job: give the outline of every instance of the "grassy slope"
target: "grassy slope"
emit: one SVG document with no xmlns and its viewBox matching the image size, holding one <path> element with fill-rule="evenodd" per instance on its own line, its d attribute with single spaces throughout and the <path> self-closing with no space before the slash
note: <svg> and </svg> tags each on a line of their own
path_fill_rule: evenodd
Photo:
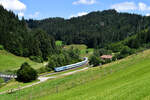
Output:
<svg viewBox="0 0 150 100">
<path fill-rule="evenodd" d="M 88 82 L 83 85 L 78 86 L 69 90 L 65 90 L 59 93 L 60 94 L 55 94 L 48 96 L 39 98 L 38 100 L 149 100 L 150 98 L 150 55 L 150 51 L 145 51 L 145 52 L 137 56 L 134 56 L 126 59 L 118 63 L 118 62 L 109 65 L 109 68 L 106 68 L 104 72 L 102 73 L 107 73 L 106 76 L 104 76 L 102 77 L 103 74 L 96 74 L 98 69 L 98 68 L 92 70 L 95 71 L 95 77 L 99 77 L 100 78 L 95 78 L 95 80 Z M 114 67 L 118 67 L 118 69 L 112 68 Z M 111 71 L 111 73 L 113 72 L 113 74 L 110 74 Z"/>
<path fill-rule="evenodd" d="M 8 51 L 0 50 L 0 72 L 8 70 L 14 70 L 20 67 L 22 63 L 27 62 L 34 68 L 38 68 L 42 66 L 44 65 L 42 64 L 40 64 L 32 61 L 27 58 L 21 57 L 19 57 L 7 52 Z"/>
<path fill-rule="evenodd" d="M 58 46 L 61 46 L 62 45 L 62 41 L 56 41 L 56 43 L 54 43 Z"/>
<path fill-rule="evenodd" d="M 125 59 L 118 61 L 102 66 L 104 68 L 91 68 L 86 71 L 78 73 L 68 76 L 60 78 L 47 81 L 31 88 L 29 88 L 10 94 L 0 95 L 0 100 L 17 100 L 15 99 L 24 100 L 76 100 L 149 100 L 150 98 L 150 55 L 150 50 L 148 50 L 144 52 L 137 55 L 134 55 Z"/>
<path fill-rule="evenodd" d="M 29 83 L 25 83 L 19 82 L 14 79 L 10 81 L 6 84 L 3 84 L 0 88 L 0 92 L 7 91 L 12 90 L 10 89 L 14 89 L 24 86 L 26 86 L 39 81 L 39 80 L 34 81 Z"/>
<path fill-rule="evenodd" d="M 68 49 L 70 49 L 72 47 L 76 49 L 80 50 L 81 56 L 83 57 L 87 56 L 88 57 L 93 53 L 94 49 L 92 48 L 87 48 L 87 46 L 83 44 L 77 44 L 79 45 L 75 44 L 71 44 L 73 45 L 68 45 L 63 48 Z M 85 52 L 88 51 L 88 53 Z"/>
<path fill-rule="evenodd" d="M 83 44 L 71 44 L 73 45 L 68 45 L 64 46 L 64 49 L 70 49 L 72 47 L 76 49 L 80 50 L 81 56 L 83 57 L 87 56 L 88 57 L 93 53 L 94 49 L 92 48 L 87 48 L 87 46 Z M 56 41 L 56 45 L 59 46 L 61 46 L 63 42 L 61 41 Z M 88 51 L 88 53 L 85 52 Z"/>
</svg>

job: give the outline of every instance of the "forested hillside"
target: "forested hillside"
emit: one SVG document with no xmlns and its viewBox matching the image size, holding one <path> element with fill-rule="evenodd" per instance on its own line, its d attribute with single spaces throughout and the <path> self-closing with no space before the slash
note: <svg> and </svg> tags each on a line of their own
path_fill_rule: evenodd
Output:
<svg viewBox="0 0 150 100">
<path fill-rule="evenodd" d="M 76 44 L 85 44 L 89 46 L 87 47 L 104 47 L 106 44 L 118 41 L 123 40 L 128 37 L 134 35 L 140 31 L 150 26 L 150 17 L 147 17 L 139 15 L 134 14 L 122 13 L 118 13 L 117 11 L 113 10 L 104 10 L 106 11 L 102 11 L 92 12 L 87 15 L 80 17 L 68 19 L 58 18 L 50 18 L 42 20 L 33 20 L 31 19 L 27 21 L 28 25 L 31 29 L 38 28 L 40 28 L 44 30 L 48 33 L 54 36 L 56 40 L 62 40 L 69 44 L 75 43 Z"/>
<path fill-rule="evenodd" d="M 26 22 L 25 23 L 25 19 L 23 17 L 20 21 L 19 19 L 12 11 L 8 11 L 1 6 L 0 7 L 0 51 L 4 51 L 6 50 L 18 56 L 21 56 L 29 58 L 34 61 L 40 63 L 47 61 L 49 65 L 40 69 L 39 70 L 43 69 L 45 73 L 45 71 L 49 71 L 56 67 L 62 66 L 78 62 L 79 61 L 81 61 L 79 54 L 79 51 L 73 48 L 68 50 L 63 50 L 61 46 L 56 46 L 55 41 L 55 39 L 51 35 L 46 33 L 43 29 L 35 28 L 37 29 L 29 29 Z M 12 56 L 8 56 L 6 53 L 1 56 L 1 59 L 5 59 L 0 62 L 4 63 L 5 64 L 1 64 L 2 65 L 1 68 L 2 69 L 5 71 L 5 69 L 11 68 L 10 70 L 14 68 L 18 68 L 20 65 L 17 60 L 17 62 L 15 65 L 14 62 L 16 61 L 12 60 L 13 59 L 16 59 L 20 57 Z M 13 58 L 10 61 L 9 58 Z M 5 63 L 9 63 L 10 64 L 4 65 L 6 64 Z M 22 61 L 23 62 L 27 60 Z M 3 67 L 8 67 L 6 68 Z"/>
<path fill-rule="evenodd" d="M 0 45 L 3 45 L 6 50 L 10 52 L 19 56 L 29 57 L 34 58 L 35 56 L 40 58 L 46 60 L 48 55 L 52 54 L 55 49 L 55 42 L 53 38 L 45 32 L 39 29 L 32 30 L 28 29 L 28 28 L 24 19 L 23 17 L 22 20 L 19 20 L 18 16 L 16 16 L 13 12 L 5 10 L 1 5 L 0 7 Z"/>
<path fill-rule="evenodd" d="M 143 51 L 147 49 L 150 49 L 150 28 L 147 28 L 147 29 L 137 32 L 138 33 L 121 41 L 113 43 L 107 45 L 103 48 L 97 49 L 95 49 L 93 54 L 90 58 L 90 64 L 94 64 L 99 65 L 99 63 L 104 64 L 112 62 L 110 61 L 115 61 L 126 57 L 133 54 L 137 54 L 139 52 Z M 103 55 L 113 55 L 112 58 L 113 59 L 102 60 L 104 59 L 99 60 L 99 57 Z M 98 61 L 98 64 L 97 62 L 95 63 L 96 62 L 94 61 Z"/>
<path fill-rule="evenodd" d="M 106 46 L 105 48 L 112 51 L 113 52 L 121 52 L 121 50 L 125 47 L 127 47 L 129 51 L 129 49 L 131 49 L 135 51 L 144 50 L 145 49 L 149 49 L 150 47 L 150 28 L 143 30 L 137 33 L 137 34 L 125 39 L 126 40 L 123 40 L 119 42 L 113 43 Z"/>
</svg>

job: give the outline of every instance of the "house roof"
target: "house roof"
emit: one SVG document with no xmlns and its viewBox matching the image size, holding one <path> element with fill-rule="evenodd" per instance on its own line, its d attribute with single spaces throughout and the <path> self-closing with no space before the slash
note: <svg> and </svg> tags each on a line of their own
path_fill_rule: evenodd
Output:
<svg viewBox="0 0 150 100">
<path fill-rule="evenodd" d="M 104 59 L 112 59 L 112 55 L 102 55 L 101 58 Z"/>
</svg>

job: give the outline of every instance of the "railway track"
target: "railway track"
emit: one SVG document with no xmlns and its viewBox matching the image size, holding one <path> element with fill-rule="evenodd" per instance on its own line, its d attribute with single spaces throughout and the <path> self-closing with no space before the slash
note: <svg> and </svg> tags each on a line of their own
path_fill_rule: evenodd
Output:
<svg viewBox="0 0 150 100">
<path fill-rule="evenodd" d="M 39 82 L 33 83 L 33 84 L 21 87 L 12 89 L 9 91 L 8 90 L 3 92 L 0 92 L 0 95 L 8 93 L 10 93 L 11 90 L 11 93 L 16 91 L 31 87 L 35 85 L 39 84 L 48 80 L 49 79 L 59 78 L 59 77 L 63 76 L 67 76 L 78 72 L 83 71 L 89 68 L 87 67 L 80 69 L 69 72 L 63 73 L 59 75 L 51 76 L 48 75 L 53 75 L 58 73 L 60 72 L 48 73 L 50 74 L 40 75 L 38 78 Z M 82 66 L 86 64 L 88 63 L 88 59 L 86 62 L 86 63 L 85 62 Z M 50 77 L 45 77 L 45 76 L 49 76 Z M 72 68 L 76 68 L 78 67 L 74 67 Z M 79 67 L 82 65 L 78 66 Z M 84 59 L 84 61 L 85 61 L 85 60 Z M 83 62 L 83 61 L 82 60 L 82 62 Z M 77 64 L 77 63 L 76 62 L 76 64 Z M 72 63 L 72 65 L 73 65 L 73 64 Z M 68 66 L 68 65 L 67 64 L 67 66 Z M 64 71 L 65 71 L 65 70 L 64 69 Z"/>
</svg>

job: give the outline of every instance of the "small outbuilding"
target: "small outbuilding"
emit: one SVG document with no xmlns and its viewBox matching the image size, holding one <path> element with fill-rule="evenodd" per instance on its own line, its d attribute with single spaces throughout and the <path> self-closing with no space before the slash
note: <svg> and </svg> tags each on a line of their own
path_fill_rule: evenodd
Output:
<svg viewBox="0 0 150 100">
<path fill-rule="evenodd" d="M 112 55 L 103 55 L 102 54 L 101 59 L 105 60 L 108 59 L 112 60 Z"/>
</svg>

